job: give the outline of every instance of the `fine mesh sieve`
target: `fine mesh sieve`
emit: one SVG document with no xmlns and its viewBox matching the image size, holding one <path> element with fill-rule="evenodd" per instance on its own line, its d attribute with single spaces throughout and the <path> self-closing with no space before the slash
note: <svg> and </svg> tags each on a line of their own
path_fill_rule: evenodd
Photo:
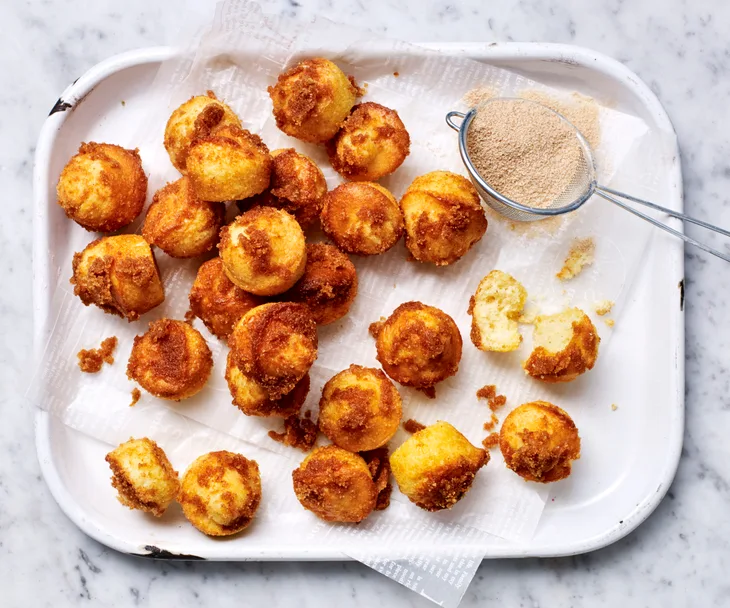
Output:
<svg viewBox="0 0 730 608">
<path fill-rule="evenodd" d="M 596 180 L 596 169 L 592 150 L 588 142 L 573 124 L 560 114 L 538 102 L 516 98 L 494 98 L 480 104 L 466 113 L 451 111 L 446 116 L 446 123 L 459 134 L 459 149 L 462 160 L 478 192 L 487 205 L 509 219 L 523 222 L 534 221 L 570 212 L 580 208 L 594 193 L 612 203 L 691 244 L 730 263 L 730 255 L 717 250 L 697 241 L 626 204 L 622 199 L 634 202 L 724 235 L 730 237 L 730 232 L 708 223 L 598 184 Z M 489 111 L 489 104 L 506 102 L 521 104 L 534 104 L 552 116 L 559 118 L 575 137 L 578 145 L 579 155 L 574 174 L 560 193 L 551 199 L 542 201 L 537 205 L 511 199 L 491 186 L 483 176 L 479 174 L 469 155 L 467 140 L 470 128 L 479 111 Z M 462 119 L 458 124 L 454 119 Z"/>
</svg>

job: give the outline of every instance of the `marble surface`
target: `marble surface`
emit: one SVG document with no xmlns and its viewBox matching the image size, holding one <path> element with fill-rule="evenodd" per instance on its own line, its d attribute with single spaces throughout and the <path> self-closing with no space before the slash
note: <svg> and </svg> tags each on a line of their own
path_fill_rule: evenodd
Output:
<svg viewBox="0 0 730 608">
<path fill-rule="evenodd" d="M 154 562 L 123 556 L 92 541 L 75 528 L 54 503 L 40 475 L 33 442 L 32 410 L 22 401 L 31 337 L 31 183 L 34 145 L 41 124 L 62 88 L 99 60 L 128 49 L 172 42 L 189 14 L 210 9 L 196 2 L 128 0 L 122 4 L 108 0 L 0 2 L 0 22 L 4 24 L 0 45 L 0 175 L 4 211 L 0 227 L 0 386 L 0 584 L 3 607 L 84 605 L 155 606 L 322 605 L 431 605 L 402 587 L 356 563 L 258 563 L 240 564 Z M 730 587 L 726 573 L 730 563 L 730 446 L 723 433 L 730 425 L 727 304 L 730 297 L 730 270 L 722 261 L 688 250 L 686 257 L 686 325 L 687 421 L 684 452 L 674 484 L 658 510 L 637 531 L 611 547 L 577 558 L 484 561 L 461 606 L 646 606 L 730 606 Z M 670 113 L 681 144 L 688 211 L 730 227 L 730 132 L 724 124 L 730 92 L 730 4 L 722 0 L 650 0 L 643 2 L 564 0 L 505 0 L 501 2 L 424 0 L 318 1 L 290 0 L 270 3 L 269 8 L 301 16 L 317 13 L 408 40 L 490 40 L 553 41 L 587 46 L 620 59 L 649 83 Z"/>
</svg>

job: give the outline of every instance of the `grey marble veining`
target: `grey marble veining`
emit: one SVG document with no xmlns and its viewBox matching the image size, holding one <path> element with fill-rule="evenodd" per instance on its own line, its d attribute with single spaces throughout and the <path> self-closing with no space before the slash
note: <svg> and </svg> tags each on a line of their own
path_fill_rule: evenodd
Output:
<svg viewBox="0 0 730 608">
<path fill-rule="evenodd" d="M 34 146 L 41 124 L 62 89 L 96 62 L 123 50 L 171 42 L 191 11 L 206 12 L 199 3 L 174 1 L 37 0 L 0 3 L 0 23 L 4 24 L 0 45 L 0 178 L 4 211 L 0 225 L 0 384 L 0 582 L 2 606 L 233 606 L 266 604 L 270 606 L 347 605 L 364 606 L 431 605 L 400 586 L 358 564 L 271 563 L 232 564 L 156 562 L 122 556 L 85 537 L 59 512 L 40 476 L 33 443 L 32 412 L 21 400 L 31 340 L 31 183 Z M 730 423 L 729 311 L 730 271 L 721 261 L 688 250 L 686 278 L 687 423 L 683 456 L 674 485 L 655 513 L 633 534 L 612 546 L 589 555 L 563 559 L 484 562 L 465 597 L 462 606 L 512 606 L 564 608 L 572 606 L 730 606 L 730 517 L 730 448 L 726 436 Z M 268 3 L 269 7 L 300 17 L 316 13 L 405 39 L 490 41 L 497 40 L 552 41 L 588 46 L 620 59 L 649 83 L 671 115 L 682 147 L 687 211 L 730 227 L 730 130 L 725 124 L 730 87 L 730 4 L 722 0 L 648 0 L 644 2 L 565 0 L 442 1 L 426 0 L 319 1 L 290 0 Z"/>
</svg>

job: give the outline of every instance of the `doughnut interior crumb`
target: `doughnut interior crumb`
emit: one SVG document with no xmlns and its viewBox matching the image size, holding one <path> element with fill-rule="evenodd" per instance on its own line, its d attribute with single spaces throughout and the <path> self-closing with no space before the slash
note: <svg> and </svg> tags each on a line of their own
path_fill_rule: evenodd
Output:
<svg viewBox="0 0 730 608">
<path fill-rule="evenodd" d="M 605 319 L 604 322 L 608 327 L 613 327 L 615 324 L 615 320 L 613 319 Z"/>
<path fill-rule="evenodd" d="M 594 309 L 597 315 L 603 316 L 609 313 L 614 305 L 614 302 L 610 300 L 602 300 L 594 302 Z"/>
<path fill-rule="evenodd" d="M 105 362 L 110 365 L 114 363 L 113 353 L 116 348 L 118 341 L 117 336 L 112 336 L 103 340 L 98 349 L 82 349 L 77 353 L 78 361 L 78 365 L 81 371 L 87 373 L 96 373 L 100 371 Z"/>
<path fill-rule="evenodd" d="M 131 393 L 132 399 L 131 404 L 130 402 L 129 407 L 131 407 L 135 406 L 141 397 L 141 392 L 139 388 L 135 387 L 132 391 Z"/>
<path fill-rule="evenodd" d="M 482 445 L 483 445 L 485 449 L 491 449 L 499 445 L 499 440 L 500 436 L 498 432 L 492 432 L 482 441 Z"/>
<path fill-rule="evenodd" d="M 576 238 L 573 242 L 562 268 L 555 276 L 562 281 L 566 281 L 574 278 L 580 274 L 585 267 L 593 264 L 595 253 L 595 240 L 591 237 L 580 239 Z"/>
<path fill-rule="evenodd" d="M 391 469 L 390 468 L 388 447 L 382 447 L 377 449 L 358 453 L 367 464 L 376 487 L 377 495 L 375 511 L 385 510 L 390 504 L 390 499 L 392 491 L 392 484 L 390 480 Z"/>
<path fill-rule="evenodd" d="M 616 411 L 618 408 L 618 406 L 614 403 L 612 404 L 611 405 L 611 409 L 612 411 Z"/>
<path fill-rule="evenodd" d="M 411 418 L 405 421 L 402 425 L 404 430 L 409 433 L 413 434 L 422 430 L 427 426 Z"/>
<path fill-rule="evenodd" d="M 278 432 L 271 430 L 268 434 L 270 438 L 285 445 L 299 449 L 306 452 L 312 449 L 316 440 L 318 432 L 317 424 L 307 417 L 301 418 L 295 415 L 291 415 L 284 420 L 284 428 L 283 432 Z"/>
</svg>

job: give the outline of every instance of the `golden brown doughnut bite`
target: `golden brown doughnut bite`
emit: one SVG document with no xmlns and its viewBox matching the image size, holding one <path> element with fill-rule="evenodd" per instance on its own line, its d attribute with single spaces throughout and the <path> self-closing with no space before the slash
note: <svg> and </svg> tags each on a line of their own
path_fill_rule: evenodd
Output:
<svg viewBox="0 0 730 608">
<path fill-rule="evenodd" d="M 462 340 L 459 330 L 452 318 L 440 309 L 417 302 L 406 302 L 397 307 L 388 319 L 381 323 L 371 324 L 371 332 L 376 338 L 377 358 L 388 375 L 401 384 L 421 389 L 428 389 L 457 372 L 462 352 Z"/>
<path fill-rule="evenodd" d="M 324 386 L 319 406 L 319 428 L 335 445 L 353 452 L 368 451 L 381 447 L 393 437 L 399 426 L 402 412 L 400 395 L 394 385 L 381 370 L 352 365 L 348 369 L 341 371 L 330 379 Z"/>
<path fill-rule="evenodd" d="M 347 179 L 355 181 L 375 181 L 394 172 L 404 161 L 410 150 L 410 137 L 396 111 L 372 102 L 366 102 L 357 105 L 346 119 L 342 127 L 335 136 L 327 145 L 328 154 L 333 168 L 341 175 Z"/>
<path fill-rule="evenodd" d="M 295 494 L 304 508 L 312 512 L 322 520 L 334 522 L 361 522 L 375 509 L 378 492 L 367 464 L 362 457 L 335 446 L 318 447 L 308 455 L 292 475 Z"/>
<path fill-rule="evenodd" d="M 359 92 L 355 86 L 335 64 L 323 58 L 316 58 L 302 61 L 285 72 L 279 75 L 276 85 L 267 88 L 273 104 L 273 112 L 278 128 L 288 135 L 310 143 L 322 143 L 332 138 L 338 130 L 354 105 Z"/>
<path fill-rule="evenodd" d="M 273 417 L 287 417 L 298 414 L 307 396 L 310 386 L 309 374 L 307 374 L 296 384 L 292 390 L 276 399 L 272 399 L 268 391 L 250 375 L 243 371 L 236 363 L 236 354 L 232 349 L 228 355 L 225 376 L 232 398 L 232 403 L 248 416 Z"/>
<path fill-rule="evenodd" d="M 156 261 L 149 245 L 145 239 L 138 235 L 119 235 L 99 239 L 92 242 L 81 253 L 75 253 L 73 259 L 73 275 L 70 281 L 74 286 L 74 294 L 78 296 L 86 306 L 94 304 L 107 313 L 118 315 L 132 321 L 164 301 L 164 293 Z"/>
<path fill-rule="evenodd" d="M 505 419 L 500 431 L 500 448 L 507 466 L 526 480 L 546 483 L 561 480 L 570 474 L 572 461 L 580 457 L 580 439 L 574 422 L 564 410 L 548 402 L 538 401 L 521 405 L 513 410 Z"/>
<path fill-rule="evenodd" d="M 235 365 L 243 372 L 252 378 L 267 391 L 270 399 L 276 400 L 292 391 L 307 373 L 316 359 L 318 343 L 316 325 L 308 310 L 303 304 L 285 302 L 283 303 L 269 303 L 252 309 L 237 322 L 229 339 L 229 345 L 233 354 Z"/>
<path fill-rule="evenodd" d="M 472 317 L 471 332 L 470 336 L 473 343 L 477 348 L 484 351 L 506 352 L 516 350 L 522 341 L 522 336 L 519 331 L 518 320 L 526 302 L 527 293 L 524 287 L 510 275 L 499 270 L 493 270 L 481 280 L 475 294 L 470 300 L 468 312 Z"/>
<path fill-rule="evenodd" d="M 91 142 L 82 143 L 77 154 L 71 158 L 62 171 L 57 186 L 57 202 L 64 210 L 67 216 L 89 231 L 112 232 L 130 224 L 142 211 L 146 197 L 147 179 L 137 150 L 127 150 L 117 145 Z"/>
<path fill-rule="evenodd" d="M 243 199 L 262 193 L 269 185 L 272 161 L 268 148 L 258 136 L 236 126 L 228 125 L 216 129 L 208 136 L 198 138 L 191 144 L 186 163 L 187 173 L 196 196 L 200 199 L 208 201 L 225 201 Z"/>
<path fill-rule="evenodd" d="M 141 233 L 150 244 L 157 246 L 170 256 L 177 258 L 188 258 L 198 256 L 211 250 L 217 243 L 220 229 L 223 224 L 225 209 L 222 203 L 203 201 L 197 198 L 186 176 L 157 191 L 148 210 Z"/>
<path fill-rule="evenodd" d="M 256 207 L 239 216 L 221 230 L 221 238 L 218 246 L 225 273 L 233 283 L 243 290 L 253 294 L 263 296 L 280 294 L 292 287 L 304 273 L 306 262 L 306 247 L 305 238 L 301 228 L 294 218 L 287 212 L 269 207 Z"/>
<path fill-rule="evenodd" d="M 150 323 L 148 331 L 140 337 L 136 335 L 127 368 L 127 377 L 137 382 L 148 392 L 160 398 L 177 401 L 193 396 L 201 390 L 210 376 L 213 363 L 211 352 L 201 334 L 187 323 L 164 318 Z"/>
<path fill-rule="evenodd" d="M 164 144 L 172 163 L 181 173 L 185 174 L 188 153 L 193 141 L 199 138 L 209 136 L 213 130 L 227 125 L 241 127 L 240 120 L 226 104 L 218 100 L 212 91 L 208 91 L 206 95 L 195 96 L 178 107 L 171 115 L 166 125 L 164 137 Z"/>
<path fill-rule="evenodd" d="M 347 256 L 332 245 L 321 243 L 309 243 L 307 247 L 307 258 L 304 275 L 285 296 L 289 300 L 306 305 L 317 325 L 326 325 L 338 320 L 347 314 L 357 294 L 358 282 L 356 269 Z"/>
<path fill-rule="evenodd" d="M 131 509 L 140 509 L 160 518 L 167 508 L 177 497 L 180 487 L 177 473 L 172 466 L 163 450 L 153 441 L 145 437 L 141 439 L 131 438 L 107 454 L 105 458 L 112 471 L 112 485 L 118 492 L 118 501 Z"/>
<path fill-rule="evenodd" d="M 388 190 L 378 184 L 367 182 L 342 184 L 325 195 L 322 212 L 320 217 L 323 229 L 327 236 L 344 252 L 359 255 L 374 255 L 382 253 L 394 246 L 404 232 L 404 223 L 402 214 L 394 197 Z"/>
<path fill-rule="evenodd" d="M 257 463 L 239 454 L 226 451 L 217 451 L 200 456 L 189 467 L 183 476 L 180 496 L 178 500 L 186 517 L 198 530 L 210 536 L 226 536 L 238 533 L 250 524 L 260 504 L 262 492 L 260 475 Z"/>
<path fill-rule="evenodd" d="M 529 357 L 523 364 L 524 369 L 530 376 L 548 383 L 569 382 L 593 367 L 597 358 L 600 340 L 595 327 L 589 317 L 579 308 L 571 308 L 555 315 L 541 315 L 536 318 L 533 336 L 533 349 Z"/>
<path fill-rule="evenodd" d="M 197 317 L 201 319 L 210 332 L 220 339 L 227 340 L 236 322 L 251 309 L 264 303 L 263 299 L 248 293 L 234 285 L 224 272 L 221 259 L 217 257 L 202 264 L 199 269 L 189 295 L 190 310 Z"/>
<path fill-rule="evenodd" d="M 391 470 L 402 493 L 418 506 L 427 511 L 436 511 L 453 507 L 466 493 L 470 489 L 476 473 L 489 462 L 489 454 L 483 449 L 475 447 L 455 428 L 447 422 L 440 421 L 415 433 L 398 448 L 390 457 Z"/>
<path fill-rule="evenodd" d="M 481 239 L 487 229 L 487 222 L 477 191 L 469 180 L 462 176 L 444 171 L 436 171 L 416 178 L 406 191 L 400 203 L 405 220 L 406 238 L 406 246 L 417 261 L 428 262 L 441 266 L 454 263 L 467 253 L 472 246 Z"/>
<path fill-rule="evenodd" d="M 291 148 L 275 150 L 271 153 L 273 161 L 270 185 L 269 189 L 260 195 L 241 203 L 261 204 L 285 210 L 293 215 L 303 229 L 309 228 L 318 220 L 322 205 L 322 199 L 327 191 L 327 186 L 324 176 L 319 168 L 312 159 Z"/>
</svg>

